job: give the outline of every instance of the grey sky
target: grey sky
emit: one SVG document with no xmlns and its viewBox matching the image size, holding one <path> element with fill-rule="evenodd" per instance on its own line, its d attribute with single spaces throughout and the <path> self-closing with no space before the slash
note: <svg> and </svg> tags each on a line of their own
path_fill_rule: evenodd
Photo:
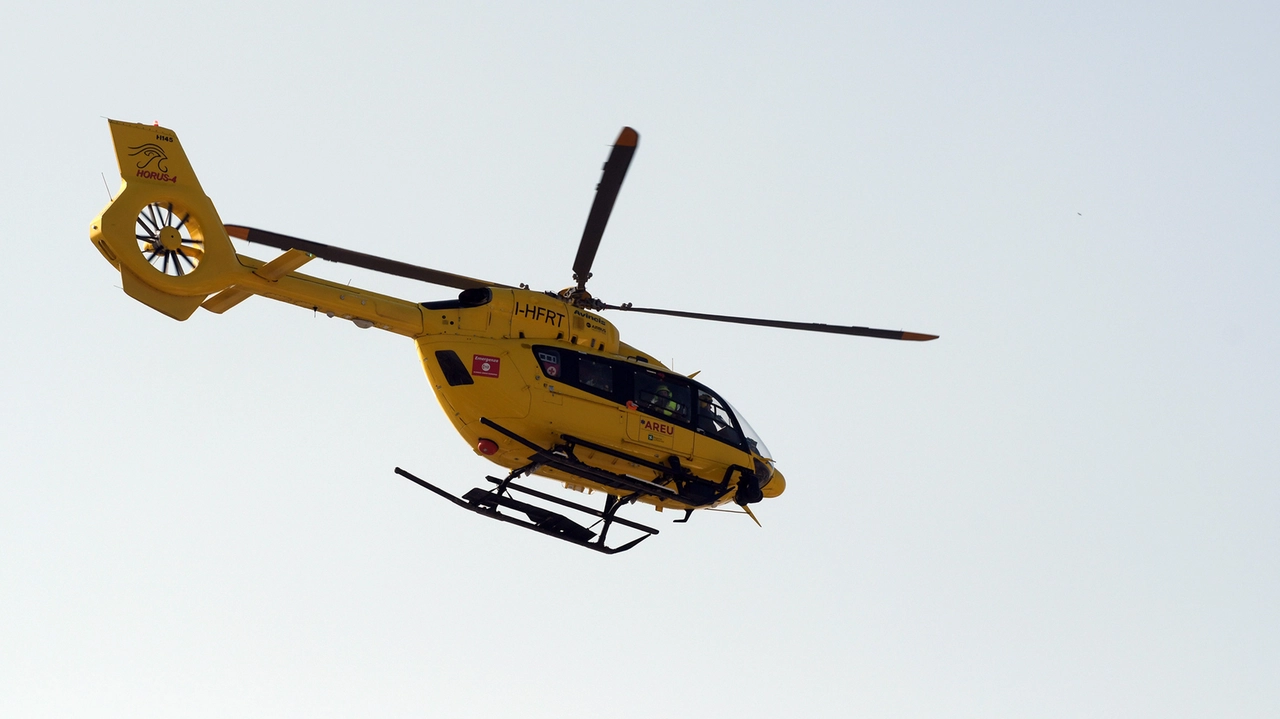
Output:
<svg viewBox="0 0 1280 719">
<path fill-rule="evenodd" d="M 1280 712 L 1280 470 L 1280 293 L 1279 10 L 1267 3 L 879 4 L 475 4 L 81 3 L 8 3 L 0 12 L 3 279 L 10 299 L 0 351 L 0 714 L 7 716 L 482 716 L 1271 717 Z M 641 132 L 640 146 L 595 264 L 592 291 L 607 301 L 940 333 L 924 346 L 614 314 L 624 339 L 721 390 L 764 436 L 789 480 L 787 493 L 758 507 L 763 530 L 734 515 L 700 514 L 687 526 L 638 508 L 663 534 L 623 557 L 604 558 L 463 513 L 391 473 L 396 464 L 462 492 L 491 470 L 450 429 L 406 340 L 255 298 L 221 317 L 203 311 L 179 324 L 133 301 L 87 239 L 89 222 L 118 183 L 104 116 L 174 128 L 224 219 L 507 283 L 563 288 L 608 146 L 624 123 Z M 329 266 L 325 276 L 401 296 L 438 300 L 450 291 Z"/>
</svg>

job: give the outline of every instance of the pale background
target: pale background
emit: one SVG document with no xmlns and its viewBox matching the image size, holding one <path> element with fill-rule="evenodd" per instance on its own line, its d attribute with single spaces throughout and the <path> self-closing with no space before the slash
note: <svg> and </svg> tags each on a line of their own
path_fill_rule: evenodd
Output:
<svg viewBox="0 0 1280 719">
<path fill-rule="evenodd" d="M 572 717 L 1273 717 L 1280 714 L 1279 452 L 1280 11 L 1275 3 L 759 3 L 139 3 L 7 2 L 0 11 L 0 233 L 5 307 L 0 357 L 0 715 L 7 717 Z M 625 123 L 642 138 L 596 263 L 592 289 L 607 301 L 940 333 L 933 344 L 898 343 L 614 314 L 625 339 L 720 389 L 762 433 L 790 481 L 786 495 L 757 507 L 764 530 L 735 515 L 703 514 L 686 526 L 633 509 L 663 533 L 624 556 L 600 556 L 462 512 L 392 473 L 396 464 L 462 492 L 492 469 L 450 430 L 407 340 L 256 298 L 221 317 L 203 311 L 179 324 L 131 300 L 87 238 L 89 222 L 119 184 L 104 116 L 173 127 L 224 219 L 499 281 L 563 288 L 608 146 Z M 326 276 L 417 299 L 444 299 L 454 292 L 327 265 Z"/>
</svg>

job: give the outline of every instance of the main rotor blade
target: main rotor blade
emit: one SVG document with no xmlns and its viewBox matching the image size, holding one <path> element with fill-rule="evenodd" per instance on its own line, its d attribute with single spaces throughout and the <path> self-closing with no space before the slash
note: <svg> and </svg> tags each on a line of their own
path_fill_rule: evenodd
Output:
<svg viewBox="0 0 1280 719">
<path fill-rule="evenodd" d="M 926 341 L 937 339 L 937 335 L 862 327 L 846 326 L 761 319 L 637 307 L 629 305 L 616 306 L 604 304 L 602 309 L 628 311 L 731 323 L 808 331 L 899 340 L 918 341 Z"/>
<path fill-rule="evenodd" d="M 411 264 L 254 228 L 234 225 L 224 225 L 230 236 L 284 250 L 297 249 L 323 259 L 429 283 L 460 289 L 509 286 L 445 272 Z"/>
<path fill-rule="evenodd" d="M 578 290 L 582 291 L 591 275 L 591 268 L 618 194 L 638 144 L 638 133 L 630 127 L 623 127 L 605 164 L 573 266 L 574 278 Z"/>
</svg>

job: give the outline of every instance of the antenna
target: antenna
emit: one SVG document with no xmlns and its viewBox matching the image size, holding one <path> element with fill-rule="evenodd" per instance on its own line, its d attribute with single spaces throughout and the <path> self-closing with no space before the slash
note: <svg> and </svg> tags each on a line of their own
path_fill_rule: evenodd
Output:
<svg viewBox="0 0 1280 719">
<path fill-rule="evenodd" d="M 107 191 L 109 202 L 113 200 L 113 199 L 109 185 L 105 177 L 105 173 L 100 173 L 102 177 L 104 183 L 104 187 Z"/>
</svg>

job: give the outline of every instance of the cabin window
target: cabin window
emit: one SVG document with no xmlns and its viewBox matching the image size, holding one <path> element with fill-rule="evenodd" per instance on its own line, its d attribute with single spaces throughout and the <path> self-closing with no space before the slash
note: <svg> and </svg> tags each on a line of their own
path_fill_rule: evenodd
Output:
<svg viewBox="0 0 1280 719">
<path fill-rule="evenodd" d="M 641 410 L 654 415 L 687 423 L 689 419 L 690 391 L 688 387 L 674 382 L 655 372 L 645 370 L 636 372 L 634 378 L 634 401 Z"/>
<path fill-rule="evenodd" d="M 628 373 L 619 369 L 620 363 L 580 352 L 548 346 L 534 346 L 532 349 L 539 366 L 546 377 L 621 404 L 626 400 L 619 396 L 619 383 Z"/>
<path fill-rule="evenodd" d="M 741 445 L 741 436 L 734 426 L 732 415 L 724 406 L 719 398 L 707 392 L 699 390 L 696 427 L 698 432 L 736 446 Z"/>
<path fill-rule="evenodd" d="M 741 435 L 726 404 L 714 394 L 683 378 L 633 364 L 588 353 L 544 345 L 534 345 L 532 351 L 544 375 L 563 384 L 621 405 L 625 404 L 648 414 L 692 428 L 698 428 L 705 422 L 706 427 L 702 433 L 735 446 L 742 445 Z M 695 396 L 700 400 L 707 398 L 707 417 L 699 416 L 695 424 Z"/>
<path fill-rule="evenodd" d="M 441 350 L 434 353 L 447 382 L 450 386 L 469 385 L 475 383 L 463 362 L 453 350 Z"/>
<path fill-rule="evenodd" d="M 709 389 L 693 381 L 633 363 L 602 357 L 595 354 L 552 346 L 534 345 L 532 351 L 544 376 L 562 384 L 694 430 L 699 434 L 743 450 L 754 451 L 765 457 L 771 456 L 759 438 L 741 416 L 724 400 Z M 461 381 L 470 383 L 471 378 L 460 361 L 456 361 Z M 443 369 L 451 363 L 437 353 Z"/>
<path fill-rule="evenodd" d="M 584 355 L 578 355 L 578 383 L 588 389 L 611 394 L 614 390 L 613 369 L 612 364 Z"/>
</svg>

